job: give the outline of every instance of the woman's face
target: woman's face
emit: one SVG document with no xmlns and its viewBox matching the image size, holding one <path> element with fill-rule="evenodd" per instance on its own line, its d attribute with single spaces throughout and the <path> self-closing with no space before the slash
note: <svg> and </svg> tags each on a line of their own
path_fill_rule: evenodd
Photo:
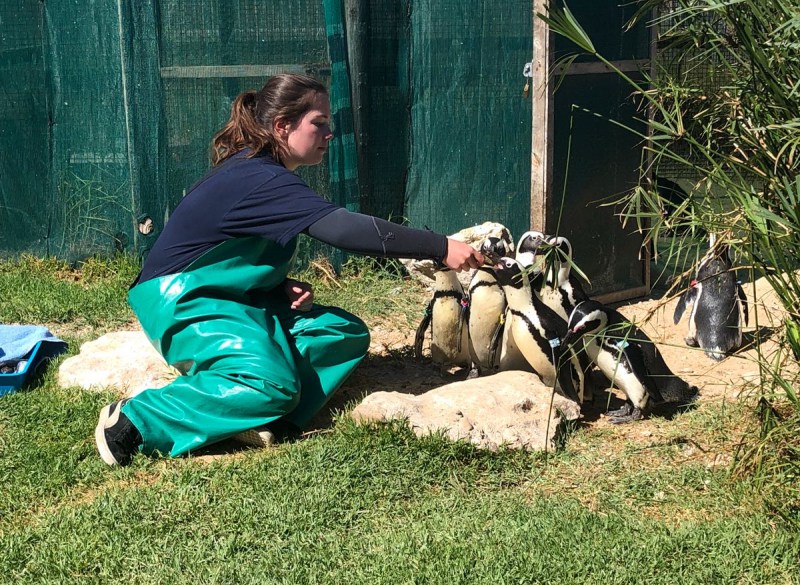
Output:
<svg viewBox="0 0 800 585">
<path fill-rule="evenodd" d="M 294 171 L 298 166 L 319 164 L 323 158 L 329 143 L 333 136 L 330 126 L 331 120 L 331 114 L 328 96 L 324 94 L 317 94 L 312 106 L 296 123 L 279 124 L 277 130 L 286 142 L 288 154 L 283 162 L 287 169 Z"/>
</svg>

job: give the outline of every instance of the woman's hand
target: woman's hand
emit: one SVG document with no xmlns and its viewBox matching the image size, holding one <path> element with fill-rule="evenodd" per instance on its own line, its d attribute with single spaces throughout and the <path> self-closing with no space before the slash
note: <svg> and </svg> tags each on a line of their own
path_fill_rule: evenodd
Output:
<svg viewBox="0 0 800 585">
<path fill-rule="evenodd" d="M 447 253 L 443 263 L 453 270 L 458 271 L 473 269 L 483 265 L 485 260 L 483 255 L 468 244 L 448 237 Z"/>
<path fill-rule="evenodd" d="M 287 278 L 284 285 L 285 292 L 290 302 L 292 309 L 303 311 L 308 311 L 312 308 L 313 302 L 313 291 L 312 287 L 309 283 Z"/>
</svg>

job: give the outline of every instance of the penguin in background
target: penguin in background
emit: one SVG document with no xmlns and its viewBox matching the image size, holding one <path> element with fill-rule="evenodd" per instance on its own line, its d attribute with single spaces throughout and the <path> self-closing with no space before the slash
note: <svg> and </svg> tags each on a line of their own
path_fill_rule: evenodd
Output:
<svg viewBox="0 0 800 585">
<path fill-rule="evenodd" d="M 570 269 L 573 250 L 571 243 L 566 237 L 546 235 L 537 231 L 529 231 L 522 235 L 518 243 L 516 258 L 523 267 L 530 269 L 529 275 L 533 289 L 538 292 L 544 302 L 567 322 L 570 313 L 577 303 L 588 298 L 579 277 Z"/>
<path fill-rule="evenodd" d="M 664 403 L 689 403 L 697 398 L 698 388 L 691 385 L 673 373 L 652 341 L 647 335 L 617 311 L 591 299 L 579 303 L 572 312 L 568 324 L 568 331 L 562 342 L 565 346 L 572 346 L 580 341 L 584 350 L 610 382 L 626 394 L 627 402 L 622 408 L 605 413 L 612 424 L 620 424 L 642 419 L 651 413 L 654 406 Z"/>
<path fill-rule="evenodd" d="M 531 284 L 532 293 L 536 295 L 566 323 L 572 310 L 578 302 L 588 299 L 580 280 L 571 269 L 572 245 L 566 237 L 547 235 L 537 231 L 529 231 L 521 236 L 518 245 L 517 258 L 529 271 L 529 280 Z M 591 362 L 584 352 L 577 352 L 583 378 L 584 398 L 590 401 L 593 393 L 588 381 L 588 374 L 592 367 Z M 506 336 L 501 367 L 519 362 L 518 351 L 513 338 Z"/>
<path fill-rule="evenodd" d="M 517 243 L 515 259 L 525 268 L 534 267 L 535 264 L 540 264 L 543 247 L 549 237 L 541 232 L 533 230 L 522 233 Z"/>
<path fill-rule="evenodd" d="M 678 183 L 654 172 L 653 177 L 653 188 L 662 200 L 662 217 L 670 227 L 670 231 L 677 234 L 686 233 L 687 229 L 685 226 L 679 227 L 671 227 L 674 222 L 675 212 L 683 208 L 686 201 L 690 199 L 690 195 Z"/>
<path fill-rule="evenodd" d="M 573 272 L 571 263 L 573 251 L 571 243 L 565 236 L 548 236 L 543 247 L 544 251 L 539 253 L 544 255 L 544 266 L 541 275 L 537 280 L 539 294 L 545 303 L 567 322 L 572 311 L 579 302 L 589 299 L 579 278 Z M 534 286 L 534 292 L 538 288 Z"/>
<path fill-rule="evenodd" d="M 532 279 L 531 284 L 534 295 L 538 295 L 544 304 L 553 310 L 567 325 L 570 315 L 578 303 L 589 299 L 580 280 L 572 270 L 572 245 L 566 237 L 560 236 L 546 236 L 546 240 L 542 247 L 542 263 L 543 271 Z M 584 400 L 592 401 L 594 395 L 593 384 L 589 383 L 589 374 L 593 367 L 592 361 L 585 352 L 576 352 L 583 378 Z"/>
<path fill-rule="evenodd" d="M 505 294 L 496 279 L 494 271 L 487 266 L 480 266 L 474 273 L 469 285 L 468 293 L 470 306 L 468 324 L 469 349 L 472 362 L 468 379 L 475 378 L 493 371 L 498 367 L 505 320 L 506 303 Z M 514 255 L 514 244 L 509 232 L 504 229 L 498 237 L 486 237 L 481 244 L 480 251 L 490 262 L 497 262 L 501 257 Z"/>
<path fill-rule="evenodd" d="M 581 404 L 583 397 L 583 378 L 580 365 L 573 351 L 564 351 L 560 339 L 566 335 L 566 324 L 531 291 L 530 284 L 520 263 L 513 258 L 503 257 L 494 267 L 497 281 L 504 291 L 508 305 L 506 320 L 506 327 L 529 366 L 547 385 L 553 385 L 556 390 Z"/>
<path fill-rule="evenodd" d="M 742 326 L 748 324 L 749 319 L 746 295 L 733 270 L 729 246 L 724 243 L 718 243 L 716 236 L 712 234 L 709 238 L 709 250 L 701 260 L 697 272 L 688 289 L 679 299 L 673 317 L 674 324 L 678 324 L 688 305 L 693 305 L 689 316 L 688 335 L 684 340 L 687 345 L 702 348 L 710 359 L 721 361 L 729 353 L 742 346 Z"/>
<path fill-rule="evenodd" d="M 466 367 L 471 364 L 468 345 L 468 323 L 469 301 L 455 272 L 445 266 L 435 271 L 432 297 L 427 306 L 423 317 L 417 329 L 415 337 L 415 355 L 421 359 L 426 332 L 430 327 L 431 333 L 430 347 L 432 362 L 443 368 L 454 366 Z"/>
</svg>

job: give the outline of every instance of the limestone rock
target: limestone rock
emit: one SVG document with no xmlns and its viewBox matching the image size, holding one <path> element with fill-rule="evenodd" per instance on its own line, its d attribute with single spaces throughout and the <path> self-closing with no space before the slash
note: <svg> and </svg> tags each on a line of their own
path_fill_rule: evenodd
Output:
<svg viewBox="0 0 800 585">
<path fill-rule="evenodd" d="M 479 225 L 465 228 L 449 236 L 454 239 L 470 244 L 477 249 L 487 236 L 501 237 L 503 230 L 507 229 L 502 224 L 495 222 L 485 222 Z M 401 259 L 402 263 L 412 278 L 421 282 L 427 286 L 431 286 L 434 281 L 434 274 L 436 267 L 433 261 L 427 260 Z M 459 280 L 463 287 L 467 288 L 475 270 L 458 273 Z"/>
<path fill-rule="evenodd" d="M 481 448 L 495 450 L 501 446 L 530 450 L 553 449 L 565 422 L 580 418 L 579 404 L 557 394 L 553 397 L 552 414 L 548 425 L 549 410 L 552 390 L 533 373 L 518 371 L 506 371 L 490 376 L 451 383 L 417 396 L 396 392 L 376 392 L 366 397 L 351 413 L 352 418 L 361 422 L 383 422 L 394 419 L 405 419 L 412 430 L 419 436 L 441 432 L 451 440 L 466 440 Z"/>
<path fill-rule="evenodd" d="M 62 387 L 76 386 L 89 390 L 117 389 L 121 396 L 132 396 L 145 389 L 162 387 L 177 377 L 178 372 L 169 366 L 150 343 L 143 332 L 139 331 L 112 332 L 81 346 L 79 354 L 66 359 L 58 369 L 58 382 Z"/>
</svg>

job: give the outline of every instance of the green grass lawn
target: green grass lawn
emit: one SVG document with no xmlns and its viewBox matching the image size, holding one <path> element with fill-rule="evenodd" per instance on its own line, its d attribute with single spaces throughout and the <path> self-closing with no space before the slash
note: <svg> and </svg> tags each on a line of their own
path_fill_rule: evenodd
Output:
<svg viewBox="0 0 800 585">
<path fill-rule="evenodd" d="M 57 360 L 34 385 L 0 399 L 0 583 L 281 583 L 290 584 L 509 583 L 800 584 L 800 534 L 773 512 L 770 503 L 783 496 L 778 486 L 761 484 L 745 474 L 732 474 L 729 463 L 738 446 L 755 433 L 753 412 L 743 404 L 710 404 L 657 424 L 646 442 L 627 440 L 636 431 L 586 427 L 573 431 L 562 450 L 547 456 L 511 451 L 485 452 L 436 437 L 418 439 L 400 425 L 356 426 L 341 412 L 330 431 L 267 450 L 233 450 L 223 455 L 165 459 L 136 458 L 129 468 L 107 468 L 96 454 L 92 434 L 100 408 L 114 397 L 56 385 Z M 0 264 L 0 322 L 45 323 L 69 342 L 72 355 L 80 343 L 131 322 L 123 296 L 137 266 L 122 258 L 72 270 L 56 262 L 27 260 Z M 360 265 L 334 283 L 313 272 L 318 298 L 368 316 L 393 314 L 404 324 L 415 321 L 420 310 L 420 290 L 414 283 Z"/>
</svg>

